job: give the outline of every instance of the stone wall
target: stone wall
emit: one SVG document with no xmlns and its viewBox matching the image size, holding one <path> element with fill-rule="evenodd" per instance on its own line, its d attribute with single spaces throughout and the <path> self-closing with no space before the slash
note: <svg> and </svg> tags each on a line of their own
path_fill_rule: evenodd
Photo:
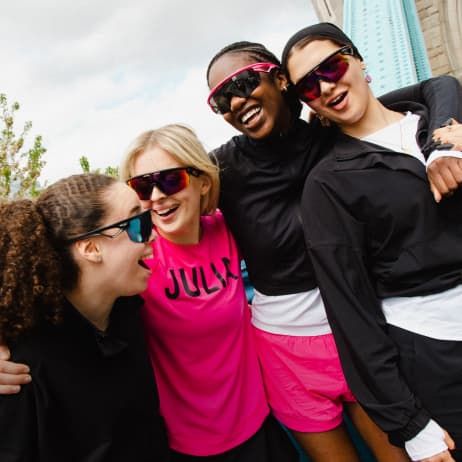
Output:
<svg viewBox="0 0 462 462">
<path fill-rule="evenodd" d="M 450 74 L 462 79 L 462 57 L 459 49 L 462 32 L 462 7 L 458 0 L 416 0 L 416 6 L 420 21 L 422 30 L 433 75 Z"/>
</svg>

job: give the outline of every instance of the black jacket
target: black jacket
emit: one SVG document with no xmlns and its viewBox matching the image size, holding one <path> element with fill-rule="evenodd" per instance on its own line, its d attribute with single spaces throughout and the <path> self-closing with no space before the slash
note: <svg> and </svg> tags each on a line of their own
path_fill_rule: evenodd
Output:
<svg viewBox="0 0 462 462">
<path fill-rule="evenodd" d="M 461 191 L 439 204 L 435 202 L 429 188 L 425 167 L 420 161 L 408 154 L 398 153 L 377 145 L 359 140 L 338 132 L 334 146 L 326 157 L 313 169 L 306 182 L 301 205 L 306 237 L 311 258 L 347 380 L 357 399 L 381 428 L 390 434 L 394 442 L 401 443 L 412 438 L 425 426 L 430 418 L 401 376 L 397 365 L 398 351 L 388 335 L 380 300 L 387 297 L 424 295 L 443 291 L 462 283 L 462 232 Z M 422 116 L 417 137 L 421 142 L 427 138 L 427 123 L 424 109 L 410 103 L 393 107 L 402 112 L 409 110 Z"/>
<path fill-rule="evenodd" d="M 104 335 L 97 330 L 69 304 L 65 306 L 64 321 L 60 326 L 43 325 L 12 348 L 12 359 L 30 365 L 33 382 L 24 386 L 18 395 L 0 396 L 0 461 L 5 462 L 124 462 L 128 461 L 165 462 L 169 460 L 167 441 L 163 421 L 159 414 L 159 405 L 157 391 L 141 328 L 139 317 L 140 297 L 120 298 L 112 311 L 108 333 Z"/>
<path fill-rule="evenodd" d="M 306 291 L 317 286 L 312 266 L 306 250 L 300 217 L 300 199 L 307 174 L 329 150 L 332 139 L 331 131 L 315 123 L 309 124 L 299 119 L 294 122 L 290 131 L 286 136 L 255 141 L 243 135 L 233 137 L 230 141 L 214 151 L 221 170 L 221 185 L 220 206 L 239 246 L 248 268 L 250 280 L 256 289 L 267 295 L 281 295 Z M 443 76 L 386 95 L 381 99 L 386 103 L 403 100 L 424 101 L 432 110 L 430 114 L 430 131 L 438 127 L 451 116 L 460 119 L 462 115 L 462 101 L 455 97 L 460 86 L 455 78 Z"/>
</svg>

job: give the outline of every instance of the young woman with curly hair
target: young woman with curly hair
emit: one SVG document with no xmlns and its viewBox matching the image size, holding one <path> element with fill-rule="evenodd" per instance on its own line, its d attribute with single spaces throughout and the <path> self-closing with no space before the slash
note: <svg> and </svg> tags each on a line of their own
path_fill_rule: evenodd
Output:
<svg viewBox="0 0 462 462">
<path fill-rule="evenodd" d="M 73 176 L 57 182 L 44 191 L 36 201 L 18 200 L 0 204 L 0 335 L 10 345 L 13 359 L 29 365 L 34 377 L 18 394 L 0 397 L 0 458 L 1 462 L 18 461 L 104 461 L 167 461 L 169 456 L 163 422 L 158 411 L 157 390 L 140 328 L 139 313 L 141 299 L 136 295 L 146 288 L 150 272 L 143 260 L 151 254 L 149 243 L 152 232 L 150 211 L 141 213 L 141 205 L 134 191 L 126 185 L 103 175 L 86 174 Z"/>
</svg>

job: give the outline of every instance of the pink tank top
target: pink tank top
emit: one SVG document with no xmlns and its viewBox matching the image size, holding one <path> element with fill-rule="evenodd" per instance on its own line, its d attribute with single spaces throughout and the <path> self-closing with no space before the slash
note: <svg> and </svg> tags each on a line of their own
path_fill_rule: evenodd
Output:
<svg viewBox="0 0 462 462">
<path fill-rule="evenodd" d="M 266 401 L 250 324 L 250 314 L 240 273 L 240 258 L 235 242 L 227 228 L 220 211 L 213 215 L 201 217 L 202 237 L 198 245 L 177 245 L 159 237 L 153 243 L 154 258 L 147 262 L 154 271 L 144 295 L 145 303 L 143 314 L 146 335 L 159 391 L 161 413 L 165 419 L 171 449 L 191 455 L 206 456 L 224 452 L 240 444 L 257 432 L 269 412 Z"/>
</svg>

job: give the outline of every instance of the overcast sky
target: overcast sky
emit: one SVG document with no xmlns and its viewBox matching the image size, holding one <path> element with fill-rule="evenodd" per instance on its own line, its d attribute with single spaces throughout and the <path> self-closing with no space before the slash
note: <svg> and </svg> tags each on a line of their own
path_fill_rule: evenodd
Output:
<svg viewBox="0 0 462 462">
<path fill-rule="evenodd" d="M 185 123 L 193 127 L 207 148 L 212 149 L 225 141 L 236 132 L 206 106 L 207 90 L 205 72 L 209 59 L 222 47 L 236 40 L 249 40 L 263 43 L 279 56 L 285 42 L 293 32 L 317 21 L 310 0 L 176 0 L 60 0 L 17 0 L 2 3 L 0 14 L 0 92 L 21 104 L 19 121 L 32 120 L 32 135 L 43 134 L 47 162 L 42 177 L 49 181 L 80 171 L 78 157 L 87 155 L 93 168 L 118 165 L 129 142 L 142 131 L 175 122 Z"/>
</svg>

